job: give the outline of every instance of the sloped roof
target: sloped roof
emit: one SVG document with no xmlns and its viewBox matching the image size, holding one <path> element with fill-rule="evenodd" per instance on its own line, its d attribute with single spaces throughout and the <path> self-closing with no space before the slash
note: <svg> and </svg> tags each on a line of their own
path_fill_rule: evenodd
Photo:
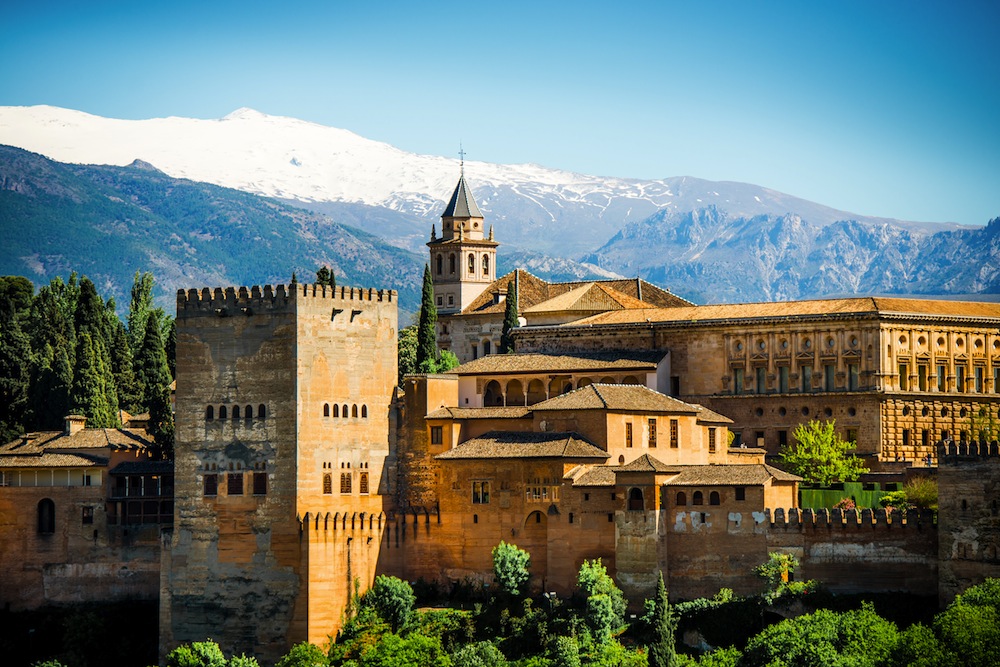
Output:
<svg viewBox="0 0 1000 667">
<path fill-rule="evenodd" d="M 673 486 L 712 485 L 760 485 L 772 480 L 791 482 L 792 481 L 802 481 L 801 477 L 786 472 L 765 464 L 711 464 L 705 465 L 680 467 L 680 472 L 667 483 Z"/>
<path fill-rule="evenodd" d="M 7 456 L 0 454 L 0 469 L 7 468 L 74 468 L 107 466 L 108 458 L 94 455 L 87 455 L 52 452 L 43 452 L 27 455 L 19 455 Z"/>
<path fill-rule="evenodd" d="M 473 217 L 482 218 L 483 216 L 478 207 L 463 174 L 460 179 L 441 217 L 447 217 L 466 218 Z"/>
<path fill-rule="evenodd" d="M 647 308 L 648 304 L 603 284 L 593 282 L 586 283 L 528 308 L 521 308 L 524 314 L 534 313 L 578 311 L 586 312 L 616 310 L 631 308 Z"/>
<path fill-rule="evenodd" d="M 571 479 L 573 487 L 612 487 L 616 485 L 616 480 L 614 470 L 612 467 L 604 465 L 586 465 L 575 468 L 565 475 L 564 479 Z"/>
<path fill-rule="evenodd" d="M 526 417 L 531 414 L 532 407 L 512 406 L 505 407 L 462 408 L 450 407 L 442 407 L 426 415 L 425 419 L 517 419 Z"/>
<path fill-rule="evenodd" d="M 602 409 L 653 412 L 686 413 L 699 413 L 699 407 L 665 395 L 641 385 L 602 384 L 596 383 L 566 393 L 531 406 L 534 411 L 559 410 Z"/>
<path fill-rule="evenodd" d="M 471 439 L 434 458 L 449 460 L 466 459 L 552 458 L 593 459 L 607 460 L 608 453 L 597 447 L 578 434 L 571 432 L 545 433 L 494 431 Z"/>
<path fill-rule="evenodd" d="M 487 355 L 461 365 L 448 372 L 459 375 L 496 374 L 526 372 L 546 372 L 636 370 L 655 371 L 657 366 L 668 353 L 660 351 L 635 351 L 624 350 L 606 352 L 557 355 L 537 353 L 503 354 Z"/>
<path fill-rule="evenodd" d="M 836 315 L 876 316 L 880 315 L 917 316 L 1000 319 L 1000 302 L 971 302 L 905 298 L 877 297 L 857 297 L 853 298 L 734 304 L 720 304 L 684 307 L 622 310 L 601 313 L 579 321 L 561 326 L 630 324 L 651 322 L 658 323 L 674 322 L 687 324 L 720 320 L 776 318 L 777 317 L 818 317 Z"/>
<path fill-rule="evenodd" d="M 668 466 L 657 459 L 648 454 L 645 454 L 626 464 L 614 467 L 614 472 L 639 472 L 670 473 L 675 474 L 679 471 L 679 466 Z"/>
<path fill-rule="evenodd" d="M 697 421 L 701 423 L 722 423 L 729 424 L 734 423 L 732 419 L 705 407 L 699 404 L 691 404 L 699 410 Z"/>
<path fill-rule="evenodd" d="M 0 447 L 0 456 L 9 455 L 13 456 L 38 454 L 44 451 L 96 449 L 145 449 L 154 445 L 144 429 L 84 428 L 70 436 L 63 431 L 46 431 L 26 434 Z"/>
</svg>

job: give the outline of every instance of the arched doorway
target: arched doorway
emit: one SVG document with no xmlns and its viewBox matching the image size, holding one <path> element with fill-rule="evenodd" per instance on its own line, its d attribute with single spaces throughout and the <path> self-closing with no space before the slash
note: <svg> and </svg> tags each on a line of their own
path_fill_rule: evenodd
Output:
<svg viewBox="0 0 1000 667">
<path fill-rule="evenodd" d="M 634 487 L 630 489 L 628 497 L 628 509 L 631 511 L 641 511 L 645 509 L 644 502 L 643 492 L 640 488 Z"/>
<path fill-rule="evenodd" d="M 496 380 L 492 380 L 486 384 L 483 401 L 484 407 L 490 407 L 503 406 L 504 403 L 500 385 Z"/>
<path fill-rule="evenodd" d="M 517 406 L 526 405 L 525 400 L 525 395 L 523 390 L 523 386 L 519 380 L 512 380 L 507 384 L 506 393 L 506 404 L 512 406 Z"/>
<path fill-rule="evenodd" d="M 527 404 L 532 405 L 540 402 L 546 400 L 546 395 L 544 386 L 541 380 L 535 379 L 529 382 L 527 396 Z"/>
</svg>

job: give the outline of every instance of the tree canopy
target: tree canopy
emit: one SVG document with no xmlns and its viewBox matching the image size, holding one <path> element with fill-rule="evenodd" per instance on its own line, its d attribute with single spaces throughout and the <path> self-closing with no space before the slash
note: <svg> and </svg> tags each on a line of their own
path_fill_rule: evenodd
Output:
<svg viewBox="0 0 1000 667">
<path fill-rule="evenodd" d="M 863 461 L 851 453 L 857 443 L 845 441 L 835 432 L 835 420 L 823 421 L 811 420 L 806 423 L 801 423 L 794 429 L 792 441 L 781 450 L 780 455 L 781 466 L 786 470 L 803 477 L 808 484 L 825 486 L 835 482 L 854 481 L 868 470 Z"/>
</svg>

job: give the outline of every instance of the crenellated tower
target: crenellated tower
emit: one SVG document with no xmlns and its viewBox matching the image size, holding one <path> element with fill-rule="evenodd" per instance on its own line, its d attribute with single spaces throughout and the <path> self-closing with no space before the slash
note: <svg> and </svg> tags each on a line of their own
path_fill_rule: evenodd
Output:
<svg viewBox="0 0 1000 667">
<path fill-rule="evenodd" d="M 496 279 L 496 249 L 499 244 L 493 240 L 492 227 L 486 235 L 483 216 L 464 177 L 464 167 L 458 183 L 441 217 L 442 225 L 441 236 L 437 237 L 433 227 L 429 244 L 431 269 L 435 287 L 436 303 L 439 314 L 447 315 L 461 312 Z"/>
</svg>

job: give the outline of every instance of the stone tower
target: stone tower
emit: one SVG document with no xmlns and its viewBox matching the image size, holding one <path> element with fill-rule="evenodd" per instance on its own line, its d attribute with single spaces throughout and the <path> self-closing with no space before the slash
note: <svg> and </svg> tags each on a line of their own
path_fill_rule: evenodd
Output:
<svg viewBox="0 0 1000 667">
<path fill-rule="evenodd" d="M 441 237 L 437 238 L 432 228 L 432 238 L 428 244 L 438 312 L 443 315 L 455 314 L 463 310 L 495 280 L 496 270 L 496 249 L 498 245 L 493 239 L 492 228 L 486 236 L 484 226 L 484 219 L 465 179 L 464 168 L 461 177 L 441 217 L 442 223 Z"/>
<path fill-rule="evenodd" d="M 394 552 L 383 545 L 387 515 L 391 510 L 396 476 L 390 446 L 391 408 L 397 376 L 395 291 L 301 284 L 179 292 L 177 302 L 177 364 L 174 529 L 161 566 L 160 654 L 182 643 L 213 637 L 227 653 L 246 652 L 272 664 L 297 642 L 308 640 L 320 644 L 339 627 L 341 615 L 357 584 L 362 592 L 371 585 L 377 565 L 391 569 Z"/>
</svg>

